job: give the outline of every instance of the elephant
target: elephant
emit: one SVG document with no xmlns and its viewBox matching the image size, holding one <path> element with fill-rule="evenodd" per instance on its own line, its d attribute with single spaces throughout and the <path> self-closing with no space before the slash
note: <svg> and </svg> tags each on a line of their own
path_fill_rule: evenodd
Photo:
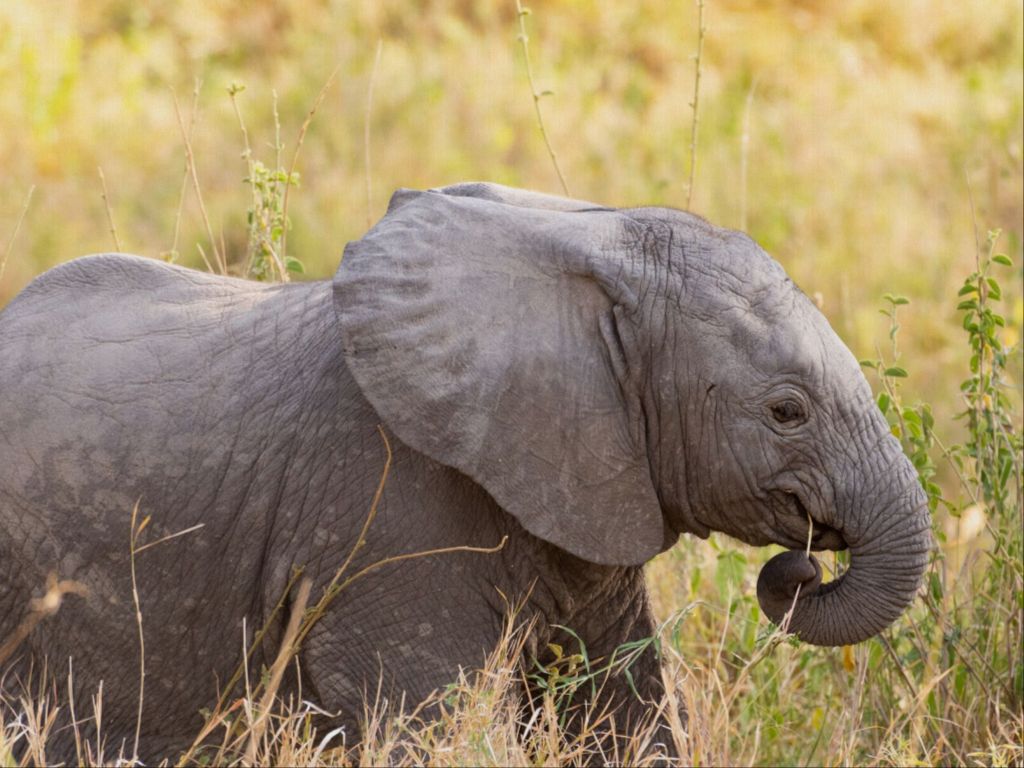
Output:
<svg viewBox="0 0 1024 768">
<path fill-rule="evenodd" d="M 192 742 L 208 707 L 241 659 L 244 628 L 270 627 L 253 651 L 252 668 L 274 661 L 288 611 L 275 609 L 300 567 L 318 596 L 348 556 L 353 572 L 377 565 L 341 593 L 302 641 L 295 685 L 356 739 L 364 695 L 378 689 L 414 703 L 481 663 L 500 638 L 511 601 L 531 623 L 524 663 L 541 658 L 550 644 L 578 639 L 594 661 L 656 631 L 641 568 L 685 533 L 704 538 L 716 530 L 751 545 L 788 548 L 763 570 L 757 589 L 765 614 L 807 643 L 832 646 L 858 643 L 888 627 L 914 599 L 927 563 L 931 539 L 927 499 L 855 360 L 818 309 L 750 237 L 666 207 L 617 208 L 474 181 L 425 191 L 399 189 L 375 227 L 347 247 L 330 281 L 262 284 L 117 253 L 74 259 L 38 277 L 0 313 L 0 640 L 16 631 L 52 573 L 83 587 L 27 636 L 8 664 L 5 686 L 45 660 L 52 672 L 72 664 L 79 719 L 103 681 L 103 734 L 111 745 L 130 740 L 136 729 L 140 665 L 135 593 L 145 640 L 145 692 L 138 756 L 155 760 Z M 625 675 L 612 676 L 601 691 L 619 730 L 629 733 L 665 690 L 653 644 Z M 813 551 L 850 549 L 849 568 L 824 585 Z M 154 545 L 132 553 L 134 509 Z M 71 749 L 67 732 L 55 734 L 54 750 Z"/>
</svg>

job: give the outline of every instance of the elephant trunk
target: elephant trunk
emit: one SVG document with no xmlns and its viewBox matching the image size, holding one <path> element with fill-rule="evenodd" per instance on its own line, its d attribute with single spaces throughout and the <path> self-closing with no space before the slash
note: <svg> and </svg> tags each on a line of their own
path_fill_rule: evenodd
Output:
<svg viewBox="0 0 1024 768">
<path fill-rule="evenodd" d="M 762 610 L 774 623 L 781 624 L 792 605 L 798 584 L 800 591 L 788 628 L 804 641 L 815 645 L 834 646 L 855 644 L 873 636 L 891 624 L 913 600 L 927 564 L 932 541 L 926 498 L 910 463 L 901 455 L 897 462 L 900 492 L 886 494 L 889 498 L 845 518 L 842 532 L 851 552 L 849 569 L 836 580 L 820 586 L 821 567 L 801 550 L 779 554 L 766 564 L 759 577 L 757 591 Z"/>
</svg>

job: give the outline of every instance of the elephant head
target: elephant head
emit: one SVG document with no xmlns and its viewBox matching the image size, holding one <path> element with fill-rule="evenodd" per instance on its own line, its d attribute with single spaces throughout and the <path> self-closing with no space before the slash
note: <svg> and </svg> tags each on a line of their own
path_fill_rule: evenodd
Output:
<svg viewBox="0 0 1024 768">
<path fill-rule="evenodd" d="M 767 254 L 743 234 L 714 227 L 696 216 L 665 208 L 616 209 L 486 184 L 464 184 L 432 191 L 396 193 L 384 218 L 364 238 L 347 246 L 333 288 L 347 362 L 367 398 L 398 437 L 413 448 L 470 476 L 531 533 L 595 564 L 637 565 L 670 547 L 683 531 L 703 537 L 715 529 L 757 546 L 774 543 L 801 550 L 811 528 L 813 549 L 851 549 L 851 565 L 843 577 L 821 587 L 818 564 L 790 552 L 766 566 L 758 588 L 763 608 L 776 622 L 789 607 L 797 584 L 804 584 L 789 627 L 810 643 L 836 645 L 862 641 L 890 624 L 914 597 L 931 547 L 926 500 L 912 468 L 879 411 L 856 361 L 815 307 Z"/>
</svg>

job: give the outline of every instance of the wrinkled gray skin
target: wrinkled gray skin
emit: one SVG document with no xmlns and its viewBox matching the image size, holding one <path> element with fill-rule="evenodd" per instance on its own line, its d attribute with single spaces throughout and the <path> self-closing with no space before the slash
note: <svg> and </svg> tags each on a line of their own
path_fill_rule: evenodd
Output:
<svg viewBox="0 0 1024 768">
<path fill-rule="evenodd" d="M 72 656 L 79 718 L 92 713 L 87 697 L 104 681 L 103 733 L 114 746 L 134 735 L 139 658 L 129 570 L 129 519 L 134 503 L 151 519 L 144 542 L 200 524 L 205 527 L 138 553 L 138 583 L 146 636 L 146 690 L 141 755 L 150 760 L 191 740 L 216 692 L 238 663 L 245 618 L 249 634 L 265 622 L 297 565 L 321 588 L 352 549 L 384 466 L 383 424 L 395 455 L 377 517 L 351 571 L 388 556 L 456 545 L 491 547 L 509 537 L 500 554 L 455 553 L 410 560 L 379 569 L 344 591 L 301 648 L 302 695 L 341 715 L 353 739 L 365 685 L 414 701 L 480 663 L 499 638 L 508 600 L 526 599 L 523 617 L 538 620 L 527 653 L 567 640 L 552 625 L 571 626 L 594 659 L 654 631 L 640 567 L 687 532 L 703 537 L 716 529 L 751 544 L 803 549 L 811 514 L 815 549 L 851 548 L 852 563 L 844 577 L 821 588 L 802 552 L 785 555 L 765 568 L 758 591 L 767 614 L 778 621 L 802 587 L 790 628 L 811 644 L 857 643 L 888 626 L 914 597 L 930 542 L 925 500 L 912 469 L 876 407 L 857 363 L 814 306 L 750 238 L 663 207 L 619 210 L 485 184 L 464 184 L 430 192 L 396 192 L 387 215 L 361 240 L 348 246 L 334 282 L 268 286 L 204 274 L 134 257 L 107 254 L 73 261 L 38 277 L 0 316 L 0 639 L 12 632 L 52 571 L 88 586 L 88 597 L 73 596 L 23 644 L 7 684 L 34 658 L 63 673 Z M 662 693 L 657 659 L 649 652 L 632 670 L 644 700 Z M 625 728 L 645 711 L 618 677 L 607 686 Z M 274 657 L 284 618 L 257 652 L 257 663 Z"/>
</svg>

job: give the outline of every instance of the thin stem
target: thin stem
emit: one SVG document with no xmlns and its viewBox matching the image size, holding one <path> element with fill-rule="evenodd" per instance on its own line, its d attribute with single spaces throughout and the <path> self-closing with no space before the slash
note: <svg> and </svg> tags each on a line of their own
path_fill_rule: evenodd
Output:
<svg viewBox="0 0 1024 768">
<path fill-rule="evenodd" d="M 190 135 L 186 131 L 176 94 L 172 91 L 176 117 L 185 147 L 187 165 L 187 169 L 191 178 L 208 238 L 214 253 L 214 260 L 222 274 L 227 274 L 227 269 L 223 254 L 219 252 L 215 235 L 202 197 Z M 196 103 L 201 82 L 197 80 L 193 89 L 194 103 Z M 209 272 L 213 270 L 204 253 L 200 251 Z"/>
<path fill-rule="evenodd" d="M 746 231 L 748 222 L 747 207 L 748 173 L 748 161 L 750 138 L 750 119 L 752 104 L 758 83 L 755 78 L 746 97 L 742 124 L 740 166 L 740 230 Z"/>
<path fill-rule="evenodd" d="M 243 157 L 246 163 L 247 177 L 252 195 L 251 211 L 249 226 L 246 261 L 245 268 L 243 274 L 249 274 L 255 254 L 255 213 L 258 208 L 258 198 L 252 150 L 247 129 L 236 96 L 244 90 L 244 86 L 232 84 L 227 91 L 241 131 L 244 145 Z"/>
<path fill-rule="evenodd" d="M 686 210 L 690 211 L 694 186 L 697 158 L 698 130 L 699 120 L 699 92 L 701 77 L 701 69 L 703 46 L 706 30 L 704 19 L 705 0 L 697 0 L 698 12 L 698 45 L 695 60 L 695 73 L 693 99 L 690 103 L 692 111 L 690 150 L 690 160 L 689 179 L 687 193 Z"/>
<path fill-rule="evenodd" d="M 300 584 L 285 633 L 277 656 L 271 668 L 270 677 L 262 695 L 256 711 L 256 716 L 249 729 L 249 741 L 243 763 L 246 766 L 256 765 L 257 748 L 266 727 L 266 718 L 272 706 L 286 667 L 297 649 L 296 641 L 313 583 L 306 577 Z M 251 696 L 247 696 L 247 700 L 251 700 Z"/>
<path fill-rule="evenodd" d="M 285 184 L 282 205 L 282 231 L 280 253 L 282 280 L 286 283 L 289 279 L 286 266 L 286 250 L 288 226 L 288 213 L 290 194 L 298 158 L 307 131 L 313 119 L 324 99 L 338 72 L 339 64 L 332 72 L 319 92 L 300 129 Z"/>
<path fill-rule="evenodd" d="M 14 244 L 28 210 L 36 187 L 34 185 L 29 188 L 25 201 L 10 238 L 7 243 L 2 260 L 0 260 L 0 280 L 2 280 L 9 257 L 13 249 Z"/>
<path fill-rule="evenodd" d="M 185 199 L 188 187 L 189 169 L 186 163 L 182 179 L 175 219 L 173 240 L 171 249 L 161 255 L 169 261 L 173 263 L 179 256 L 178 246 L 180 234 L 180 228 Z M 194 136 L 194 131 L 198 106 L 198 90 L 193 93 L 188 132 L 188 140 L 190 144 Z"/>
<path fill-rule="evenodd" d="M 372 196 L 371 171 L 371 143 L 370 138 L 371 118 L 374 88 L 375 83 L 382 52 L 382 39 L 378 38 L 375 57 L 368 85 L 364 121 L 364 160 L 366 195 L 366 220 L 368 228 L 372 223 L 372 210 L 371 206 Z"/>
<path fill-rule="evenodd" d="M 182 530 L 175 533 L 169 534 L 135 549 L 135 554 L 137 555 L 145 550 L 170 540 L 177 538 L 205 527 L 205 523 L 200 523 Z"/>
<path fill-rule="evenodd" d="M 97 169 L 101 185 L 101 196 L 103 200 L 110 232 L 114 241 L 116 252 L 122 252 L 122 248 L 115 225 L 109 200 L 104 174 L 102 168 L 98 166 Z"/>
<path fill-rule="evenodd" d="M 272 89 L 272 111 L 275 130 L 275 158 L 274 167 L 275 173 L 279 172 L 282 166 L 281 158 L 283 147 L 281 136 L 281 125 L 278 106 L 278 95 L 276 89 Z M 270 241 L 268 251 L 272 259 L 273 265 L 277 269 L 280 281 L 284 282 L 288 280 L 282 258 Z M 274 196 L 277 197 L 277 185 L 281 182 L 274 182 L 272 187 Z M 288 181 L 286 178 L 285 183 L 285 189 L 287 192 Z M 286 227 L 282 220 L 282 234 Z"/>
<path fill-rule="evenodd" d="M 55 572 L 51 572 L 47 578 L 47 590 L 43 597 L 29 601 L 29 613 L 0 646 L 0 666 L 4 663 L 42 620 L 57 613 L 61 606 L 65 594 L 74 594 L 85 597 L 88 593 L 87 588 L 78 581 L 70 580 L 60 580 Z"/>
<path fill-rule="evenodd" d="M 531 12 L 522 6 L 521 0 L 516 0 L 516 6 L 520 31 L 518 38 L 522 47 L 527 77 L 531 91 L 539 129 L 565 195 L 569 196 L 570 192 L 556 155 L 552 147 L 543 119 L 540 103 L 542 97 L 552 93 L 548 91 L 538 92 L 535 83 L 528 46 L 529 39 L 526 30 L 525 17 Z"/>
<path fill-rule="evenodd" d="M 138 748 L 141 731 L 144 700 L 145 665 L 145 649 L 142 617 L 136 575 L 136 546 L 138 536 L 148 523 L 150 518 L 145 518 L 140 526 L 136 526 L 140 500 L 134 504 L 131 514 L 130 539 L 130 570 L 133 600 L 135 611 L 138 633 L 140 661 L 138 707 L 135 733 L 132 756 L 132 762 L 138 761 Z"/>
</svg>

